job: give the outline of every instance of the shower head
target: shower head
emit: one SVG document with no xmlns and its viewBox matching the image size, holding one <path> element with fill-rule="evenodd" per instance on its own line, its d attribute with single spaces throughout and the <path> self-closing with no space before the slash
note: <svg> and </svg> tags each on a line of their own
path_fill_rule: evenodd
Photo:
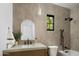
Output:
<svg viewBox="0 0 79 59">
<path fill-rule="evenodd" d="M 65 21 L 72 21 L 73 19 L 74 18 L 67 17 L 66 19 L 65 17 Z"/>
<path fill-rule="evenodd" d="M 69 21 L 72 21 L 73 19 L 74 18 L 70 18 Z"/>
</svg>

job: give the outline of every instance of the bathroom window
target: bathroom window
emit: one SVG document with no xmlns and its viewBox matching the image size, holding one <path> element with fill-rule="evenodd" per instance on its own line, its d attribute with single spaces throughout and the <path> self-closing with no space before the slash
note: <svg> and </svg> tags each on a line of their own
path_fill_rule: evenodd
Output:
<svg viewBox="0 0 79 59">
<path fill-rule="evenodd" d="M 47 31 L 54 31 L 54 15 L 51 15 L 47 14 L 46 19 L 47 27 Z"/>
</svg>

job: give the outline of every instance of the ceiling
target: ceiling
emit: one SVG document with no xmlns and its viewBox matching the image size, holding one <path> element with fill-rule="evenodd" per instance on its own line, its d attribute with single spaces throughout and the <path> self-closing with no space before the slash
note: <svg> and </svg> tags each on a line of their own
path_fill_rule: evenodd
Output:
<svg viewBox="0 0 79 59">
<path fill-rule="evenodd" d="M 66 7 L 64 8 L 72 9 L 79 8 L 79 3 L 53 3 L 59 6 Z"/>
</svg>

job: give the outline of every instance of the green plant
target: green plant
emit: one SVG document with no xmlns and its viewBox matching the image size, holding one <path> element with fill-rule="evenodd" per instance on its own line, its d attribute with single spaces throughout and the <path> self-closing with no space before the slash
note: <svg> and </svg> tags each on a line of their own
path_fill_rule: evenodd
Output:
<svg viewBox="0 0 79 59">
<path fill-rule="evenodd" d="M 16 41 L 20 40 L 21 38 L 21 32 L 14 32 L 13 34 Z"/>
</svg>

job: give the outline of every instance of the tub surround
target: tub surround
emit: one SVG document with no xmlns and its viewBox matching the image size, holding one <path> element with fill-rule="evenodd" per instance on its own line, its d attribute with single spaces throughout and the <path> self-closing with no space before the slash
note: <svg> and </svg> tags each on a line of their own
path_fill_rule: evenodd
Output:
<svg viewBox="0 0 79 59">
<path fill-rule="evenodd" d="M 65 50 L 63 51 L 59 51 L 58 54 L 60 56 L 79 56 L 79 52 L 74 50 Z"/>
</svg>

